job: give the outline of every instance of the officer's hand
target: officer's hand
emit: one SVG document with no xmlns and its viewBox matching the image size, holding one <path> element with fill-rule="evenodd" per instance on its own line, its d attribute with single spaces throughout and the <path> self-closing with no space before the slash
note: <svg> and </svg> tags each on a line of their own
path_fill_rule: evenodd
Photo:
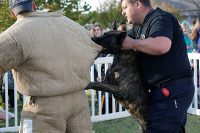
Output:
<svg viewBox="0 0 200 133">
<path fill-rule="evenodd" d="M 135 40 L 132 38 L 128 36 L 124 39 L 124 40 L 122 44 L 122 49 L 134 49 L 132 44 Z"/>
</svg>

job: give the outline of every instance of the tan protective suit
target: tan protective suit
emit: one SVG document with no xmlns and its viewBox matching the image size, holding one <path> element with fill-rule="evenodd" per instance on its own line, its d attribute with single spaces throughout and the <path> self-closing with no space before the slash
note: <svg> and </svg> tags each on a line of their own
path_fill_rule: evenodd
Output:
<svg viewBox="0 0 200 133">
<path fill-rule="evenodd" d="M 26 13 L 18 16 L 17 22 L 4 32 L 0 34 L 0 75 L 11 69 L 13 69 L 14 78 L 19 92 L 27 96 L 25 104 L 23 108 L 22 115 L 20 132 L 26 132 L 22 130 L 27 130 L 26 133 L 30 129 L 34 133 L 91 133 L 92 129 L 88 106 L 88 101 L 84 89 L 90 81 L 89 74 L 89 70 L 94 61 L 99 51 L 103 48 L 92 42 L 89 32 L 81 26 L 64 16 L 54 13 L 39 13 L 33 12 L 31 13 Z M 28 118 L 29 123 L 22 123 L 27 121 Z"/>
</svg>

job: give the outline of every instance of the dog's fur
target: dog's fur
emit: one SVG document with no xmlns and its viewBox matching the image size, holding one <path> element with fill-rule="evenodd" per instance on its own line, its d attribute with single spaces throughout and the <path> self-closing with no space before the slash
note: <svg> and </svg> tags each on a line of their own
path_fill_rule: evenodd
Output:
<svg viewBox="0 0 200 133">
<path fill-rule="evenodd" d="M 138 122 L 141 126 L 142 132 L 145 132 L 147 125 L 147 114 L 149 107 L 148 92 L 143 87 L 141 81 L 137 64 L 136 54 L 135 51 L 131 50 L 121 50 L 123 40 L 125 39 L 127 33 L 126 32 L 116 31 L 112 31 L 105 33 L 102 37 L 96 38 L 92 38 L 93 41 L 98 44 L 104 47 L 102 53 L 106 53 L 113 54 L 114 56 L 113 63 L 109 68 L 107 71 L 106 76 L 104 81 L 100 82 L 92 82 L 85 88 L 88 89 L 92 89 L 109 92 L 113 94 L 116 100 L 120 102 L 124 108 L 126 108 L 130 113 Z"/>
</svg>

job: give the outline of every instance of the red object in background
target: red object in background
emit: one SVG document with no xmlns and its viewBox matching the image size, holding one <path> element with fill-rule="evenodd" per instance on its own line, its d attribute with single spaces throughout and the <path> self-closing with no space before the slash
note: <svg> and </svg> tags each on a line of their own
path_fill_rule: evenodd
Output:
<svg viewBox="0 0 200 133">
<path fill-rule="evenodd" d="M 162 88 L 162 92 L 164 96 L 168 97 L 170 94 L 169 90 L 166 88 Z"/>
</svg>

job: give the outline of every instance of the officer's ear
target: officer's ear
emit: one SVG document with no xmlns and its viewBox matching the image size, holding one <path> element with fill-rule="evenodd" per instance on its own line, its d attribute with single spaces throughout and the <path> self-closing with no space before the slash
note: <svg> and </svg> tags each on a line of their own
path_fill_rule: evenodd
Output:
<svg viewBox="0 0 200 133">
<path fill-rule="evenodd" d="M 13 11 L 11 9 L 11 13 L 12 17 L 16 17 Z"/>
<path fill-rule="evenodd" d="M 140 8 L 142 5 L 142 3 L 138 0 L 134 2 L 137 2 L 135 3 L 137 8 Z"/>
</svg>

